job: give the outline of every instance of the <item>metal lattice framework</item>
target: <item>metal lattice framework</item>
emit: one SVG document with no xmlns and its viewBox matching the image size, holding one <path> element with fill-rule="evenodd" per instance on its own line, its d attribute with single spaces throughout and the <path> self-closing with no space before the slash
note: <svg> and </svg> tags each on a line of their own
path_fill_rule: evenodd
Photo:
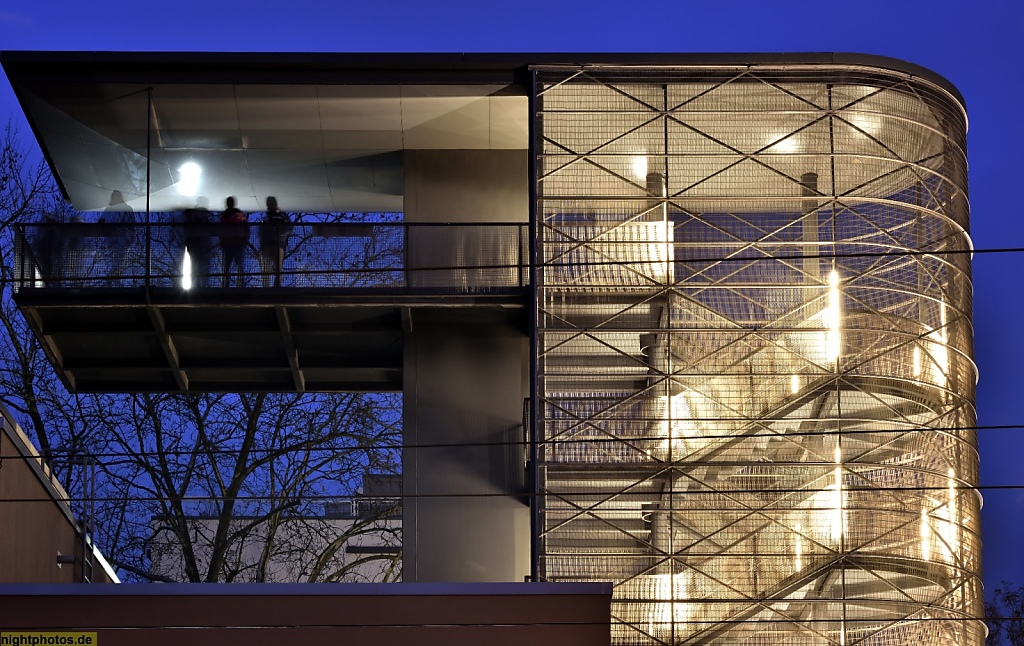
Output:
<svg viewBox="0 0 1024 646">
<path fill-rule="evenodd" d="M 540 574 L 550 581 L 614 580 L 613 642 L 619 644 L 982 644 L 978 481 L 971 329 L 971 296 L 964 116 L 960 103 L 939 87 L 906 74 L 862 67 L 789 65 L 734 68 L 553 67 L 536 69 L 538 395 Z"/>
</svg>

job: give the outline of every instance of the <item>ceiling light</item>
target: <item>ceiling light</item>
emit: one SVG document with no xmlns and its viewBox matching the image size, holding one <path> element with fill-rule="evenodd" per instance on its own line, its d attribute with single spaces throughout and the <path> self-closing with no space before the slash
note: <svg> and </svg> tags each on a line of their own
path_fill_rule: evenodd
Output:
<svg viewBox="0 0 1024 646">
<path fill-rule="evenodd" d="M 190 197 L 195 196 L 198 192 L 202 170 L 198 164 L 190 161 L 182 165 L 178 170 L 180 177 L 177 188 L 180 195 Z"/>
</svg>

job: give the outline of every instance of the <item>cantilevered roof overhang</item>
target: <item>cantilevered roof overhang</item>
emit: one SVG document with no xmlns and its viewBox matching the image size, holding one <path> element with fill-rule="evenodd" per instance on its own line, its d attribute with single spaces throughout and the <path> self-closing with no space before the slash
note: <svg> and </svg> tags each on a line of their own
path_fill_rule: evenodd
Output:
<svg viewBox="0 0 1024 646">
<path fill-rule="evenodd" d="M 60 55 L 46 61 L 27 62 L 16 54 L 4 54 L 4 63 L 23 108 L 64 192 L 78 210 L 104 210 L 116 190 L 135 212 L 174 211 L 193 204 L 197 196 L 206 195 L 216 209 L 227 195 L 235 195 L 242 210 L 261 211 L 266 195 L 274 195 L 287 210 L 306 212 L 401 212 L 403 210 L 403 151 L 447 149 L 526 150 L 528 141 L 526 92 L 511 69 L 452 70 L 437 60 L 438 69 L 397 70 L 370 64 L 367 70 L 292 57 L 211 58 L 207 63 L 193 54 L 175 63 L 153 60 L 141 67 L 120 57 Z"/>
<path fill-rule="evenodd" d="M 854 72 L 885 71 L 926 79 L 963 105 L 963 98 L 947 80 L 928 70 L 896 59 L 852 54 L 357 54 L 47 52 L 0 52 L 0 59 L 63 192 L 79 210 L 103 210 L 117 189 L 137 212 L 177 210 L 203 193 L 217 206 L 224 196 L 236 195 L 243 210 L 261 210 L 263 197 L 274 194 L 288 210 L 314 212 L 393 212 L 402 211 L 402 152 L 417 149 L 527 149 L 529 139 L 528 100 L 531 67 L 596 65 L 687 66 L 710 69 L 825 65 Z M 181 169 L 189 161 L 201 168 L 197 187 Z"/>
</svg>

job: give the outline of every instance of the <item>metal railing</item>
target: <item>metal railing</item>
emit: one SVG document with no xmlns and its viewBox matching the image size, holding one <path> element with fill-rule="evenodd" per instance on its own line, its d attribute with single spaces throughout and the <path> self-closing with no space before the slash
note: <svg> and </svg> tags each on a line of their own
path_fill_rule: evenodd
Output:
<svg viewBox="0 0 1024 646">
<path fill-rule="evenodd" d="M 240 225 L 211 223 L 198 225 L 174 223 L 126 224 L 94 223 L 45 223 L 16 225 L 15 233 L 15 290 L 154 287 L 173 288 L 218 288 L 222 287 L 366 289 L 458 293 L 516 290 L 530 284 L 527 224 L 426 224 L 346 223 L 297 223 L 284 226 L 259 223 Z"/>
</svg>

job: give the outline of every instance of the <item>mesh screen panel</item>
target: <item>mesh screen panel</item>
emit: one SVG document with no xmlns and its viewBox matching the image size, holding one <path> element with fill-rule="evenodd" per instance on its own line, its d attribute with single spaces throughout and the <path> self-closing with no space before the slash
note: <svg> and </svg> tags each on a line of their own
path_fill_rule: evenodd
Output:
<svg viewBox="0 0 1024 646">
<path fill-rule="evenodd" d="M 970 257 L 969 250 L 964 117 L 954 100 L 924 81 L 862 68 L 538 68 L 536 86 L 538 357 L 540 572 L 549 581 L 614 581 L 613 642 L 617 644 L 982 644 L 978 483 L 971 334 Z"/>
<path fill-rule="evenodd" d="M 348 289 L 419 290 L 430 293 L 460 293 L 518 289 L 529 284 L 528 235 L 525 225 L 510 224 L 484 225 L 445 225 L 382 223 L 314 223 L 289 225 L 274 245 L 265 244 L 267 224 L 254 223 L 241 230 L 241 250 L 238 263 L 225 264 L 225 226 L 221 224 L 185 225 L 173 222 L 175 214 L 156 214 L 152 224 L 48 223 L 18 225 L 16 237 L 16 289 L 118 287 L 179 287 L 185 274 L 196 288 L 221 286 Z"/>
</svg>

